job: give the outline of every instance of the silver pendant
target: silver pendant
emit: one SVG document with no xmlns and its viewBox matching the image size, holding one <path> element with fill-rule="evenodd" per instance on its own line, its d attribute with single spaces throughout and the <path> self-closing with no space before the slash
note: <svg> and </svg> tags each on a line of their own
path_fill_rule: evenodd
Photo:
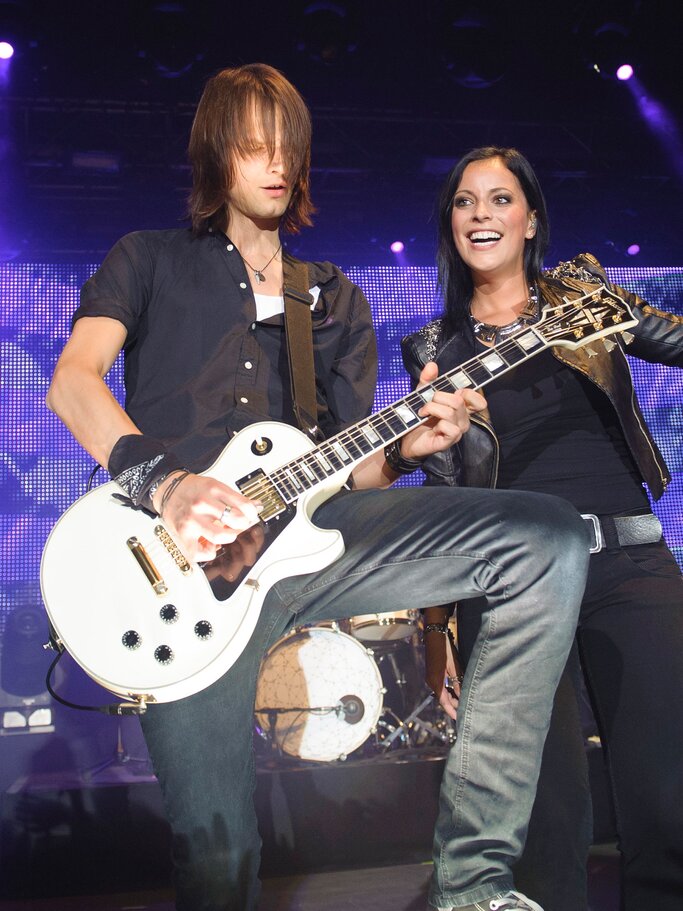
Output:
<svg viewBox="0 0 683 911">
<path fill-rule="evenodd" d="M 254 277 L 257 284 L 260 283 L 265 282 L 265 278 L 262 272 L 258 270 L 254 270 Z"/>
</svg>

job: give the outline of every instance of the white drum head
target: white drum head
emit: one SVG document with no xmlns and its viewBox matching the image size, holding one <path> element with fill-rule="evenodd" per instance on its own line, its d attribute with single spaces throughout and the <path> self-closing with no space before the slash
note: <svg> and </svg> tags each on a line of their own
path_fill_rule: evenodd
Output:
<svg viewBox="0 0 683 911">
<path fill-rule="evenodd" d="M 278 641 L 269 651 L 262 665 L 257 686 L 256 713 L 259 725 L 285 753 L 307 760 L 322 761 L 342 759 L 362 745 L 376 726 L 382 709 L 383 695 L 381 676 L 375 662 L 364 646 L 351 637 L 334 629 L 313 627 L 297 631 Z"/>
</svg>

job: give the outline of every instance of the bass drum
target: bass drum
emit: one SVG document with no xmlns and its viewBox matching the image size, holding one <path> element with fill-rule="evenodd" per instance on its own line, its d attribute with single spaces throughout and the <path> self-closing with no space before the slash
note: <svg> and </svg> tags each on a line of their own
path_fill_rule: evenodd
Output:
<svg viewBox="0 0 683 911">
<path fill-rule="evenodd" d="M 255 712 L 259 725 L 269 739 L 287 754 L 306 760 L 319 761 L 342 760 L 363 744 L 376 727 L 382 710 L 384 692 L 380 672 L 371 655 L 363 645 L 350 636 L 335 629 L 316 626 L 297 630 L 275 643 L 268 652 L 262 664 L 258 681 Z"/>
<path fill-rule="evenodd" d="M 363 642 L 373 643 L 390 642 L 409 638 L 417 631 L 421 613 L 417 610 L 409 609 L 394 612 L 359 615 L 352 617 L 349 622 L 352 635 Z"/>
</svg>

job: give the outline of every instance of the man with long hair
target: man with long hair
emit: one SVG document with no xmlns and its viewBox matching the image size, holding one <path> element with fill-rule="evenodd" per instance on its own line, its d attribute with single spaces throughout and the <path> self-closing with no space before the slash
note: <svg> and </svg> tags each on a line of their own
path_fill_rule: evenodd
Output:
<svg viewBox="0 0 683 911">
<path fill-rule="evenodd" d="M 451 447 L 469 427 L 469 412 L 483 405 L 477 392 L 435 385 L 436 365 L 427 365 L 421 375 L 422 392 L 401 409 L 388 437 L 367 422 L 361 432 L 342 433 L 368 416 L 375 386 L 376 348 L 369 307 L 362 293 L 334 265 L 307 262 L 319 432 L 335 439 L 327 458 L 350 482 L 314 510 L 315 526 L 342 531 L 345 552 L 323 569 L 305 565 L 270 587 L 250 641 L 227 673 L 192 696 L 149 706 L 141 721 L 173 833 L 177 906 L 184 911 L 243 911 L 257 905 L 260 843 L 254 809 L 253 710 L 259 665 L 268 648 L 293 627 L 356 615 L 360 604 L 371 613 L 421 607 L 484 594 L 476 680 L 463 695 L 460 735 L 448 761 L 442 789 L 453 813 L 440 817 L 440 845 L 430 903 L 436 907 L 539 908 L 513 891 L 510 864 L 521 850 L 554 691 L 572 640 L 587 562 L 586 534 L 577 513 L 555 498 L 511 493 L 386 488 L 429 455 Z M 190 229 L 136 232 L 119 241 L 84 288 L 70 338 L 56 367 L 47 401 L 84 447 L 114 477 L 134 506 L 158 515 L 185 557 L 210 567 L 227 560 L 226 579 L 256 559 L 265 539 L 264 501 L 205 473 L 235 432 L 263 419 L 296 425 L 283 324 L 283 289 L 296 262 L 283 250 L 279 232 L 310 224 L 312 209 L 309 191 L 310 117 L 301 96 L 278 71 L 259 63 L 222 71 L 210 80 L 199 103 L 189 144 L 193 173 Z M 113 399 L 103 379 L 122 348 L 125 352 L 126 410 Z"/>
</svg>

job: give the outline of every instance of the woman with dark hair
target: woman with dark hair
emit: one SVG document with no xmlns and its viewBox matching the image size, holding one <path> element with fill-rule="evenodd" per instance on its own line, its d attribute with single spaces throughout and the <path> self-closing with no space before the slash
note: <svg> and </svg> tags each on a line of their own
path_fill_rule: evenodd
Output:
<svg viewBox="0 0 683 911">
<path fill-rule="evenodd" d="M 581 911 L 587 907 L 586 862 L 591 840 L 591 812 L 586 757 L 575 690 L 580 681 L 578 652 L 606 757 L 621 854 L 622 906 L 626 911 L 679 911 L 683 887 L 683 587 L 679 568 L 661 537 L 661 525 L 650 509 L 643 483 L 657 500 L 669 481 L 667 468 L 638 407 L 624 350 L 651 362 L 683 367 L 683 318 L 655 309 L 633 294 L 612 284 L 595 258 L 586 253 L 545 272 L 541 267 L 548 240 L 548 220 L 542 192 L 529 162 L 515 149 L 490 147 L 471 150 L 450 172 L 439 200 L 438 271 L 445 302 L 444 316 L 403 340 L 403 360 L 416 383 L 423 363 L 436 361 L 442 374 L 495 347 L 528 343 L 552 307 L 585 297 L 591 307 L 614 301 L 628 305 L 637 323 L 623 336 L 613 335 L 580 348 L 550 347 L 503 370 L 486 385 L 488 409 L 471 416 L 471 430 L 448 451 L 430 456 L 424 464 L 428 485 L 491 487 L 551 493 L 570 501 L 583 516 L 593 536 L 589 572 L 576 643 L 557 693 L 524 854 L 515 871 L 516 884 L 550 911 Z M 426 611 L 427 678 L 445 712 L 455 719 L 460 689 L 460 659 L 448 634 L 446 606 Z M 457 628 L 466 686 L 479 669 L 466 661 L 479 634 L 472 602 L 459 602 Z"/>
</svg>

